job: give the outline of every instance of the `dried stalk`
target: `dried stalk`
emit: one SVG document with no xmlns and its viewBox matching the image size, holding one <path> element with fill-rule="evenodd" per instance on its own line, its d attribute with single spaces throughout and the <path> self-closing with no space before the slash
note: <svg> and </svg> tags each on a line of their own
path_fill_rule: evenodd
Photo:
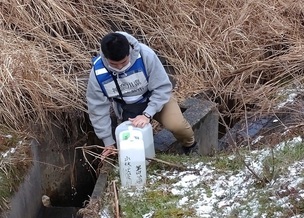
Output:
<svg viewBox="0 0 304 218">
<path fill-rule="evenodd" d="M 199 172 L 198 170 L 194 169 L 188 168 L 182 165 L 179 165 L 165 161 L 164 161 L 160 159 L 154 158 L 150 158 L 146 157 L 146 160 L 150 161 L 154 161 L 160 163 L 162 163 L 175 168 L 178 169 L 188 171 L 195 171 Z"/>
<path fill-rule="evenodd" d="M 115 218 L 120 218 L 120 212 L 119 205 L 119 201 L 117 191 L 116 182 L 115 180 L 112 182 L 113 186 L 114 197 L 115 213 Z"/>
</svg>

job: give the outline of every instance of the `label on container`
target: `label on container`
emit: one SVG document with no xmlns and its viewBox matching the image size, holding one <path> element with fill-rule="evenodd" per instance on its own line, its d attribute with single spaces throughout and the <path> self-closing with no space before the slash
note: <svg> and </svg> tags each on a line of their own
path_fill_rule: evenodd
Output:
<svg viewBox="0 0 304 218">
<path fill-rule="evenodd" d="M 123 132 L 122 136 L 122 140 L 128 140 L 130 136 L 130 132 Z"/>
<path fill-rule="evenodd" d="M 120 147 L 119 156 L 119 165 L 120 173 L 121 185 L 125 187 L 140 187 L 145 185 L 146 181 L 146 170 L 145 149 L 142 140 L 133 139 L 134 136 L 132 132 L 126 132 L 121 134 L 121 139 L 122 139 Z"/>
</svg>

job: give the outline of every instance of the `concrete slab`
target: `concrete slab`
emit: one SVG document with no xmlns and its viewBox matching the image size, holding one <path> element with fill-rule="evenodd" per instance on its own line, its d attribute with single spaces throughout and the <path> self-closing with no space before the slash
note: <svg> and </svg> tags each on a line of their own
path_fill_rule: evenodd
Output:
<svg viewBox="0 0 304 218">
<path fill-rule="evenodd" d="M 106 171 L 100 173 L 97 180 L 93 191 L 91 197 L 91 199 L 99 199 L 103 194 L 104 193 L 107 186 L 108 178 L 108 172 L 104 172 Z"/>
<path fill-rule="evenodd" d="M 189 98 L 180 105 L 180 106 L 187 121 L 189 122 L 193 129 L 195 134 L 195 140 L 197 141 L 199 148 L 199 153 L 202 155 L 210 155 L 214 153 L 214 151 L 218 150 L 218 121 L 219 117 L 217 111 L 216 104 L 207 100 L 196 99 L 194 98 Z M 155 150 L 162 152 L 166 152 L 170 150 L 174 147 L 173 150 L 177 150 L 179 154 L 180 146 L 177 142 L 172 133 L 165 129 L 164 129 L 154 135 Z"/>
</svg>

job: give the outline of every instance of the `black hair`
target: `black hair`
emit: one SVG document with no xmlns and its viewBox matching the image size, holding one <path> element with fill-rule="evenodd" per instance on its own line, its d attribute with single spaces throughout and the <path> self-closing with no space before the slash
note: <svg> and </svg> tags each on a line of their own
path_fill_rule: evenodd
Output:
<svg viewBox="0 0 304 218">
<path fill-rule="evenodd" d="M 129 43 L 127 39 L 123 34 L 117 33 L 110 33 L 108 34 L 102 38 L 101 43 L 101 49 L 103 53 L 106 58 L 115 61 L 119 61 L 123 59 L 127 56 L 128 56 L 130 51 L 130 47 Z"/>
</svg>

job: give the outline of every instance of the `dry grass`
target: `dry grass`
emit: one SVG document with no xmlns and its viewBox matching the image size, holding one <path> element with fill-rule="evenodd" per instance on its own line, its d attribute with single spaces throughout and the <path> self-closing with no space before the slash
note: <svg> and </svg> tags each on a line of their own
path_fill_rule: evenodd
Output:
<svg viewBox="0 0 304 218">
<path fill-rule="evenodd" d="M 191 0 L 179 1 L 77 1 L 29 1 L 3 1 L 0 8 L 2 17 L 1 26 L 1 69 L 0 86 L 1 122 L 13 128 L 25 129 L 29 122 L 47 124 L 50 116 L 66 113 L 68 116 L 86 110 L 84 95 L 91 57 L 99 50 L 99 40 L 107 31 L 123 29 L 135 34 L 142 40 L 159 52 L 174 69 L 174 74 L 177 81 L 175 93 L 180 101 L 187 97 L 205 92 L 206 97 L 219 103 L 222 115 L 239 118 L 244 116 L 247 106 L 255 105 L 254 113 L 268 112 L 273 110 L 278 90 L 295 83 L 301 86 L 303 79 L 303 5 L 301 1 L 284 1 L 270 0 L 248 1 L 195 1 Z M 227 100 L 233 100 L 233 106 L 227 105 Z"/>
<path fill-rule="evenodd" d="M 96 218 L 100 217 L 99 213 L 100 209 L 100 200 L 96 199 L 90 199 L 89 204 L 84 208 L 78 209 L 80 210 L 76 213 L 81 217 L 86 218 Z"/>
</svg>

